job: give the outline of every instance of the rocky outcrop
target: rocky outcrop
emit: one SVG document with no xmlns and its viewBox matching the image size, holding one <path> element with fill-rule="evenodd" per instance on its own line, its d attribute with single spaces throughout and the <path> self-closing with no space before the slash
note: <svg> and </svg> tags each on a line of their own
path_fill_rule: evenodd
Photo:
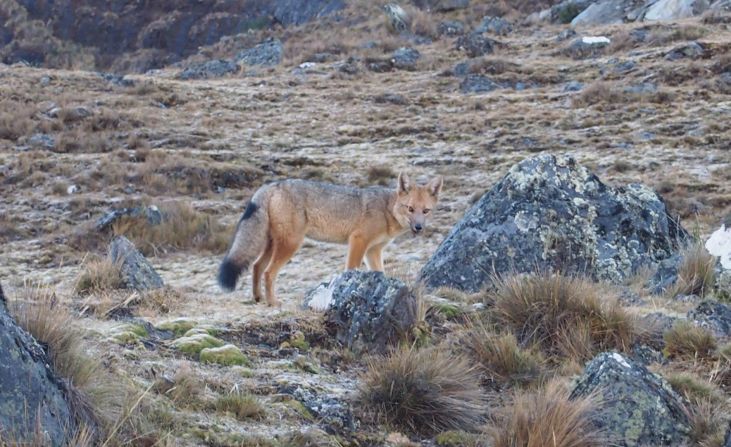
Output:
<svg viewBox="0 0 731 447">
<path fill-rule="evenodd" d="M 115 67 L 122 59 L 138 57 L 141 61 L 128 65 L 143 71 L 177 61 L 194 54 L 202 47 L 219 42 L 222 38 L 278 25 L 294 26 L 335 14 L 346 6 L 345 0 L 237 0 L 213 2 L 176 2 L 168 0 L 153 2 L 131 2 L 127 0 L 115 0 L 104 2 L 89 0 L 62 0 L 51 2 L 39 2 L 32 0 L 19 0 L 20 7 L 12 21 L 6 21 L 0 10 L 0 23 L 6 22 L 9 26 L 0 26 L 0 39 L 7 42 L 0 45 L 0 58 L 7 63 L 25 60 L 36 64 L 54 66 L 53 55 L 72 47 L 76 53 L 87 52 L 98 68 Z M 47 33 L 45 47 L 39 47 L 36 41 L 26 37 L 34 26 Z"/>
<path fill-rule="evenodd" d="M 572 398 L 588 396 L 596 393 L 600 403 L 592 415 L 592 420 L 608 439 L 610 445 L 633 447 L 638 446 L 673 446 L 682 445 L 688 440 L 689 424 L 682 400 L 666 381 L 643 366 L 617 353 L 602 353 L 590 361 L 571 394 Z"/>
<path fill-rule="evenodd" d="M 74 431 L 75 423 L 72 409 L 67 398 L 66 388 L 50 368 L 50 362 L 42 348 L 31 336 L 18 326 L 8 313 L 0 288 L 0 426 L 2 433 L 12 439 L 30 442 L 37 426 L 43 427 L 50 445 L 57 446 L 66 445 L 66 436 Z"/>
<path fill-rule="evenodd" d="M 681 19 L 699 15 L 722 2 L 718 1 L 712 6 L 710 0 L 570 0 L 565 0 L 548 9 L 530 16 L 533 21 L 542 20 L 554 23 L 569 23 L 573 26 L 594 26 L 639 21 L 667 21 Z"/>
<path fill-rule="evenodd" d="M 339 275 L 328 284 L 324 284 L 310 292 L 305 299 L 305 306 L 315 310 L 326 311 L 326 321 L 334 333 L 337 341 L 357 353 L 365 351 L 379 353 L 384 352 L 403 335 L 409 333 L 416 323 L 417 300 L 411 290 L 400 280 L 387 277 L 381 272 L 349 270 Z"/>
<path fill-rule="evenodd" d="M 248 65 L 271 66 L 276 66 L 281 62 L 283 54 L 283 47 L 282 42 L 278 39 L 270 38 L 249 49 L 240 52 L 236 57 L 236 62 Z"/>
<path fill-rule="evenodd" d="M 570 44 L 564 51 L 565 54 L 575 59 L 581 59 L 598 56 L 603 53 L 604 48 L 608 46 L 611 42 L 610 39 L 604 36 L 585 36 L 573 40 Z"/>
<path fill-rule="evenodd" d="M 117 222 L 124 217 L 139 218 L 144 218 L 149 225 L 159 225 L 163 219 L 162 213 L 157 206 L 152 205 L 150 206 L 142 206 L 112 209 L 103 216 L 98 219 L 95 223 L 95 229 L 98 231 L 105 231 L 111 228 L 113 224 Z"/>
<path fill-rule="evenodd" d="M 123 236 L 117 236 L 112 241 L 109 248 L 109 257 L 112 262 L 119 265 L 121 278 L 124 288 L 140 291 L 144 291 L 161 288 L 165 285 L 162 279 L 149 262 L 135 247 L 133 243 Z"/>
<path fill-rule="evenodd" d="M 449 286 L 474 293 L 489 284 L 493 275 L 550 270 L 570 274 L 585 274 L 597 280 L 620 282 L 643 266 L 652 265 L 675 254 L 679 244 L 688 235 L 677 222 L 669 216 L 664 203 L 650 188 L 639 184 L 631 184 L 621 188 L 609 187 L 570 157 L 545 154 L 525 160 L 513 166 L 504 178 L 481 198 L 454 227 L 420 272 L 420 279 L 429 287 Z"/>
</svg>

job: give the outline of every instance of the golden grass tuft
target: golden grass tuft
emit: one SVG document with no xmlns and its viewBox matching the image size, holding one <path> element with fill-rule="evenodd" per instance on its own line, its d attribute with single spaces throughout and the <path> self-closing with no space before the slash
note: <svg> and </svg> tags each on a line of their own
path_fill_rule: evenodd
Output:
<svg viewBox="0 0 731 447">
<path fill-rule="evenodd" d="M 687 321 L 682 321 L 675 324 L 672 328 L 665 332 L 664 337 L 665 344 L 664 353 L 668 358 L 693 359 L 709 359 L 713 357 L 717 346 L 717 341 L 711 332 L 704 328 L 698 327 Z"/>
<path fill-rule="evenodd" d="M 419 350 L 412 348 L 401 348 L 384 357 L 373 358 L 369 362 L 367 371 L 361 378 L 358 401 L 379 421 L 413 432 L 425 434 L 439 432 L 450 429 L 473 430 L 482 422 L 486 403 L 484 391 L 479 386 L 478 369 L 463 357 L 453 355 L 443 349 L 435 348 Z"/>
<path fill-rule="evenodd" d="M 83 269 L 79 275 L 74 286 L 75 292 L 80 295 L 85 295 L 118 289 L 122 287 L 122 279 L 119 265 L 114 263 L 109 258 L 105 257 L 103 258 L 91 259 L 84 263 Z"/>
<path fill-rule="evenodd" d="M 496 333 L 479 322 L 468 329 L 466 336 L 463 340 L 467 353 L 478 362 L 487 378 L 492 383 L 524 386 L 540 381 L 544 374 L 545 361 L 540 353 L 535 349 L 523 349 L 514 335 L 509 333 Z"/>
<path fill-rule="evenodd" d="M 218 397 L 213 403 L 212 407 L 217 411 L 230 414 L 239 420 L 254 419 L 262 419 L 266 416 L 266 412 L 263 406 L 255 396 L 248 394 L 237 392 L 233 392 Z"/>
<path fill-rule="evenodd" d="M 162 223 L 152 226 L 144 216 L 139 218 L 125 217 L 121 219 L 113 225 L 113 234 L 118 235 L 124 235 L 134 242 L 135 246 L 145 255 L 156 255 L 172 251 L 196 249 L 194 250 L 221 253 L 227 249 L 232 233 L 231 228 L 218 222 L 214 217 L 197 211 L 190 204 L 180 201 L 175 201 L 162 204 L 159 208 L 164 217 Z"/>
<path fill-rule="evenodd" d="M 518 275 L 497 280 L 493 312 L 498 322 L 511 330 L 522 345 L 537 345 L 550 355 L 586 360 L 601 350 L 629 350 L 635 337 L 635 319 L 621 307 L 615 299 L 601 295 L 601 287 L 586 279 L 541 273 L 532 275 Z"/>
<path fill-rule="evenodd" d="M 494 423 L 489 427 L 488 432 L 493 442 L 493 447 L 542 447 L 546 446 L 581 447 L 606 446 L 606 441 L 594 427 L 589 418 L 596 404 L 591 398 L 569 399 L 570 393 L 565 386 L 552 382 L 540 390 L 520 392 L 514 398 L 512 404 L 498 414 Z"/>
<path fill-rule="evenodd" d="M 703 297 L 713 288 L 715 280 L 715 258 L 707 252 L 703 244 L 697 243 L 683 250 L 682 257 L 682 261 L 678 271 L 678 280 L 675 286 L 671 290 L 671 296 L 681 295 L 696 295 Z"/>
</svg>

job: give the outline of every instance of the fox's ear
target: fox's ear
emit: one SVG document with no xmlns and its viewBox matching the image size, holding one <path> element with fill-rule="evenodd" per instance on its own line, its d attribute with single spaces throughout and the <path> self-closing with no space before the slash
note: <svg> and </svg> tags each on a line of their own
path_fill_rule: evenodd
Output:
<svg viewBox="0 0 731 447">
<path fill-rule="evenodd" d="M 408 193 L 411 189 L 412 185 L 410 179 L 406 173 L 400 172 L 398 178 L 398 192 L 401 193 Z"/>
<path fill-rule="evenodd" d="M 427 189 L 432 196 L 437 197 L 441 191 L 443 184 L 443 176 L 437 176 L 430 181 L 426 186 Z"/>
</svg>

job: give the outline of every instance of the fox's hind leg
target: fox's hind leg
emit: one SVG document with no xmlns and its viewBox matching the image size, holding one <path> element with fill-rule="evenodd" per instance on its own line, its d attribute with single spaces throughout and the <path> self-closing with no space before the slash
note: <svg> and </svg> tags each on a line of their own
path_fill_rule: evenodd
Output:
<svg viewBox="0 0 731 447">
<path fill-rule="evenodd" d="M 252 271 L 252 291 L 255 302 L 260 302 L 262 297 L 261 290 L 261 278 L 263 271 L 268 265 L 272 256 L 272 243 L 270 239 L 264 251 L 256 261 L 253 266 Z"/>
<path fill-rule="evenodd" d="M 264 277 L 266 297 L 269 306 L 276 306 L 281 305 L 276 298 L 274 290 L 274 283 L 279 270 L 287 263 L 300 247 L 304 239 L 304 236 L 290 236 L 287 238 L 278 238 L 274 237 L 272 240 L 272 246 L 271 259 L 264 273 Z"/>
</svg>

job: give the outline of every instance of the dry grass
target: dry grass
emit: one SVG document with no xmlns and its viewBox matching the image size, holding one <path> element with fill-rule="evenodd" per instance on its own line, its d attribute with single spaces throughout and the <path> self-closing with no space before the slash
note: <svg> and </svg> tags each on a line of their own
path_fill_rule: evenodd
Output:
<svg viewBox="0 0 731 447">
<path fill-rule="evenodd" d="M 690 439 L 693 445 L 705 447 L 722 447 L 724 444 L 724 440 L 729 419 L 728 409 L 720 406 L 716 403 L 706 399 L 703 399 L 695 402 L 686 408 L 686 412 L 688 416 L 690 428 Z"/>
<path fill-rule="evenodd" d="M 397 175 L 390 166 L 381 165 L 377 166 L 373 166 L 369 167 L 367 171 L 367 175 L 369 183 L 374 183 L 382 186 L 386 186 L 397 177 Z"/>
<path fill-rule="evenodd" d="M 494 295 L 494 313 L 497 321 L 514 332 L 522 345 L 537 345 L 550 355 L 580 359 L 588 359 L 600 350 L 614 350 L 627 351 L 635 338 L 635 320 L 612 297 L 602 296 L 600 287 L 586 279 L 547 274 L 511 276 L 497 281 L 497 289 Z"/>
<path fill-rule="evenodd" d="M 177 370 L 174 376 L 170 379 L 163 378 L 158 380 L 153 387 L 153 390 L 169 398 L 176 407 L 198 409 L 202 408 L 203 404 L 202 400 L 205 383 L 189 364 L 183 364 Z"/>
<path fill-rule="evenodd" d="M 463 342 L 468 353 L 478 362 L 487 378 L 491 383 L 526 386 L 541 380 L 544 374 L 545 362 L 541 354 L 534 349 L 523 349 L 513 334 L 497 333 L 487 327 L 480 322 L 470 327 Z"/>
<path fill-rule="evenodd" d="M 714 336 L 705 328 L 698 327 L 687 321 L 682 321 L 677 323 L 669 330 L 664 335 L 665 346 L 664 353 L 667 357 L 673 358 L 690 359 L 708 359 L 712 358 L 717 347 L 717 342 Z"/>
<path fill-rule="evenodd" d="M 219 397 L 213 402 L 212 407 L 217 411 L 230 414 L 240 420 L 253 419 L 262 419 L 266 416 L 266 412 L 264 408 L 257 398 L 249 394 L 234 392 Z"/>
<path fill-rule="evenodd" d="M 671 289 L 670 296 L 683 295 L 697 295 L 701 297 L 705 296 L 708 291 L 712 290 L 715 282 L 715 258 L 707 252 L 703 244 L 697 243 L 687 248 L 681 253 L 682 257 L 682 262 L 678 271 L 678 280 L 675 286 Z"/>
<path fill-rule="evenodd" d="M 9 308 L 18 324 L 46 347 L 54 370 L 76 387 L 83 389 L 92 383 L 99 367 L 98 363 L 86 354 L 82 338 L 82 333 L 78 329 L 72 316 L 58 300 L 54 292 L 49 289 L 38 287 L 27 287 L 18 294 L 18 299 L 9 303 Z"/>
<path fill-rule="evenodd" d="M 359 391 L 359 401 L 364 408 L 375 416 L 376 420 L 401 427 L 412 432 L 423 433 L 432 433 L 450 429 L 473 430 L 482 422 L 485 406 L 485 395 L 479 384 L 478 370 L 464 358 L 455 356 L 444 350 L 436 348 L 420 350 L 412 348 L 400 348 L 386 357 L 369 360 L 368 371 L 362 376 Z"/>
<path fill-rule="evenodd" d="M 232 229 L 218 222 L 214 217 L 199 212 L 187 203 L 180 201 L 164 203 L 159 208 L 164 217 L 162 223 L 158 225 L 151 225 L 145 217 L 136 218 L 126 217 L 121 219 L 113 225 L 113 234 L 118 235 L 124 235 L 134 242 L 135 246 L 145 255 L 156 255 L 171 251 L 192 249 L 217 253 L 222 253 L 227 249 L 232 233 Z"/>
<path fill-rule="evenodd" d="M 81 295 L 85 295 L 102 292 L 107 292 L 122 287 L 122 280 L 119 265 L 112 262 L 108 257 L 92 259 L 84 263 L 83 269 L 76 281 L 74 288 L 75 292 Z"/>
<path fill-rule="evenodd" d="M 493 447 L 541 447 L 550 446 L 573 447 L 607 446 L 606 441 L 594 427 L 590 419 L 591 414 L 596 404 L 592 398 L 569 399 L 570 393 L 565 386 L 553 382 L 543 389 L 518 393 L 514 398 L 512 404 L 499 413 L 495 421 L 487 430 L 493 441 Z"/>
</svg>

